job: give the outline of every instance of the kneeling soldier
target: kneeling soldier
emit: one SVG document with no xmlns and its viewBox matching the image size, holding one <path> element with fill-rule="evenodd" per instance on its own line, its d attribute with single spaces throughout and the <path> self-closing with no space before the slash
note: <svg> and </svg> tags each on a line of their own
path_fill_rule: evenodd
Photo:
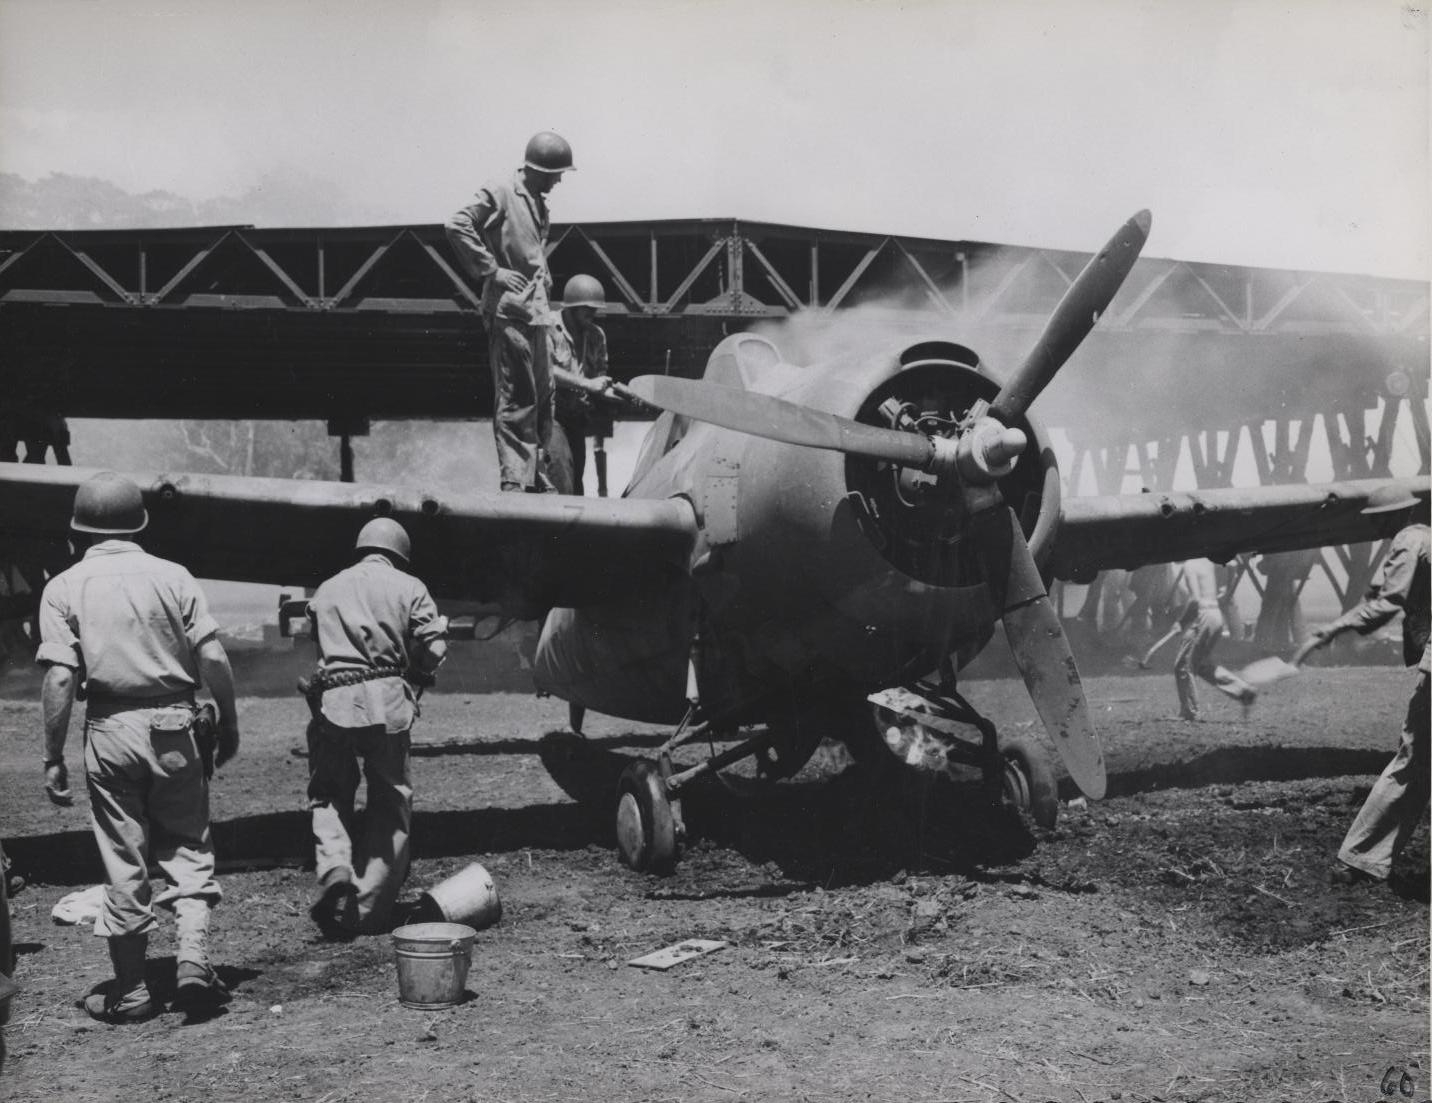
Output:
<svg viewBox="0 0 1432 1103">
<path fill-rule="evenodd" d="M 308 692 L 314 715 L 309 727 L 310 803 L 320 895 L 309 913 L 327 938 L 386 930 L 408 869 L 413 792 L 409 767 L 410 731 L 418 711 L 414 682 L 427 683 L 446 655 L 445 624 L 424 584 L 403 570 L 411 555 L 408 534 L 396 521 L 381 517 L 366 524 L 355 541 L 360 560 L 323 583 L 309 603 L 319 654 L 319 669 Z M 354 843 L 354 800 L 360 777 L 360 762 L 368 784 L 363 839 Z"/>
<path fill-rule="evenodd" d="M 81 561 L 54 577 L 42 591 L 38 661 L 46 667 L 42 688 L 47 795 L 57 804 L 71 803 L 64 749 L 78 680 L 83 676 L 86 692 L 84 761 L 94 832 L 106 872 L 107 890 L 94 933 L 107 937 L 115 981 L 86 999 L 85 1008 L 93 1018 L 112 1023 L 138 1022 L 157 1013 L 144 977 L 148 935 L 157 925 L 154 904 L 174 911 L 178 937 L 176 1002 L 212 1000 L 226 995 L 206 953 L 210 912 L 221 896 L 210 837 L 206 751 L 197 740 L 194 695 L 202 680 L 211 690 L 219 709 L 218 765 L 234 757 L 239 743 L 232 673 L 202 591 L 185 567 L 148 554 L 129 537 L 145 528 L 148 518 L 138 486 L 117 474 L 102 472 L 77 490 L 71 527 L 88 546 Z M 147 870 L 151 855 L 168 885 L 155 897 Z"/>
</svg>

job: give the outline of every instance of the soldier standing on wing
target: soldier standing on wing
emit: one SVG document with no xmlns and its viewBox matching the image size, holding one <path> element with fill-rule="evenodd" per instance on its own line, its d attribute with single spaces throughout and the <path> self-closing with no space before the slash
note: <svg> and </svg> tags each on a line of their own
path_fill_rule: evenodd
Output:
<svg viewBox="0 0 1432 1103">
<path fill-rule="evenodd" d="M 445 224 L 446 234 L 462 266 L 483 285 L 481 310 L 488 337 L 488 349 L 495 394 L 493 423 L 503 491 L 550 491 L 556 489 L 543 469 L 544 454 L 553 430 L 553 394 L 548 345 L 551 279 L 545 256 L 550 222 L 546 196 L 566 172 L 574 170 L 570 145 L 557 134 L 542 131 L 528 140 L 523 165 L 511 176 L 491 180 L 478 191 L 473 203 L 452 215 Z"/>
<path fill-rule="evenodd" d="M 586 461 L 586 438 L 589 432 L 604 430 L 598 437 L 599 449 L 602 437 L 610 432 L 610 418 L 594 410 L 589 395 L 596 388 L 610 387 L 606 335 L 595 319 L 606 303 L 602 284 L 592 276 L 580 274 L 570 277 L 564 288 L 561 309 L 551 333 L 551 361 L 556 388 L 556 420 L 567 442 L 571 460 L 573 494 L 584 495 L 584 472 Z"/>
</svg>

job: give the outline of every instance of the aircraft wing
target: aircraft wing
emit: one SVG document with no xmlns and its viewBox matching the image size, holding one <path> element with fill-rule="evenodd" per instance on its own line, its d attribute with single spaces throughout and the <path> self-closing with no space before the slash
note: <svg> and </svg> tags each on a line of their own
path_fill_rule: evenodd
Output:
<svg viewBox="0 0 1432 1103">
<path fill-rule="evenodd" d="M 131 476 L 142 488 L 151 523 L 139 539 L 147 550 L 185 565 L 196 577 L 313 586 L 353 560 L 353 542 L 362 523 L 379 514 L 389 514 L 407 527 L 414 545 L 412 568 L 437 598 L 490 604 L 507 616 L 533 618 L 552 606 L 578 606 L 640 594 L 667 572 L 686 573 L 698 530 L 691 508 L 682 500 L 640 500 L 487 492 L 448 496 L 379 485 L 176 473 Z M 0 561 L 52 564 L 66 538 L 75 489 L 97 471 L 72 467 L 0 463 Z"/>
<path fill-rule="evenodd" d="M 1426 520 L 1430 483 L 1424 478 L 1376 479 L 1312 485 L 1303 484 L 1189 492 L 1068 498 L 1063 503 L 1061 523 L 1046 569 L 1059 578 L 1086 581 L 1099 570 L 1205 557 L 1221 562 L 1243 552 L 1275 552 L 1370 541 L 1381 535 L 1380 518 L 1359 513 L 1373 490 L 1391 484 L 1402 486 L 1420 500 L 1419 515 Z"/>
</svg>

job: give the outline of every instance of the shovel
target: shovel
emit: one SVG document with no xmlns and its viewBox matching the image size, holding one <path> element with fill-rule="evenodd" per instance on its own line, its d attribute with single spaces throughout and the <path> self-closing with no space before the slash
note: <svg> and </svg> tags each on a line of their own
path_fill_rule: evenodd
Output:
<svg viewBox="0 0 1432 1103">
<path fill-rule="evenodd" d="M 1300 672 L 1298 667 L 1277 656 L 1272 656 L 1250 662 L 1237 675 L 1244 681 L 1256 688 L 1261 689 L 1295 675 Z"/>
</svg>

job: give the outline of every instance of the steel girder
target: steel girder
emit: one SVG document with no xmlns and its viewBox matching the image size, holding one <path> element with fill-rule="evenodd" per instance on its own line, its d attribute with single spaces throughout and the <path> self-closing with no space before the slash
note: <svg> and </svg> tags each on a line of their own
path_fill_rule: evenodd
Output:
<svg viewBox="0 0 1432 1103">
<path fill-rule="evenodd" d="M 198 229 L 0 232 L 0 384 L 10 393 L 75 414 L 122 416 L 473 416 L 486 412 L 485 349 L 474 310 L 479 292 L 455 264 L 439 226 L 319 229 L 202 228 Z M 766 321 L 862 309 L 871 321 L 912 330 L 957 332 L 1001 370 L 1034 334 L 1086 259 L 1082 253 L 713 219 L 558 225 L 548 252 L 558 286 L 578 271 L 597 275 L 608 288 L 607 328 L 618 375 L 663 369 L 693 375 L 720 334 Z M 1311 363 L 1331 394 L 1374 405 L 1391 378 L 1420 374 L 1428 333 L 1427 283 L 1328 273 L 1289 272 L 1151 258 L 1141 260 L 1097 331 L 1079 373 L 1069 373 L 1067 423 L 1088 422 L 1080 407 L 1129 387 L 1132 372 L 1178 401 L 1133 403 L 1138 412 L 1178 409 L 1159 423 L 1139 426 L 1142 440 L 1209 422 L 1209 401 L 1236 394 L 1242 408 L 1269 418 L 1308 412 L 1309 378 L 1296 378 L 1301 364 Z"/>
</svg>

